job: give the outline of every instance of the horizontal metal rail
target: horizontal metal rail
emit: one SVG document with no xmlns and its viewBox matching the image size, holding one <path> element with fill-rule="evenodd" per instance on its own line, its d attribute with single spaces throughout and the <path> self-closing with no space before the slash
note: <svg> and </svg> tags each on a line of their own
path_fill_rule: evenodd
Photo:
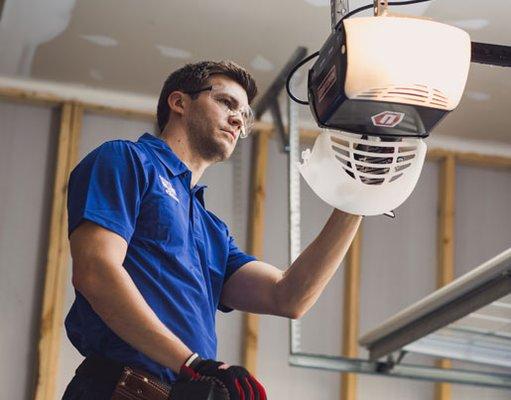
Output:
<svg viewBox="0 0 511 400">
<path fill-rule="evenodd" d="M 483 372 L 471 370 L 451 369 L 443 369 L 435 367 L 407 364 L 401 364 L 393 365 L 387 362 L 373 362 L 361 359 L 348 358 L 344 357 L 336 357 L 305 353 L 294 353 L 289 356 L 289 364 L 293 366 L 331 371 L 376 375 L 391 378 L 413 379 L 417 380 L 463 384 L 507 389 L 511 389 L 511 372 L 508 374 L 489 372 Z"/>
</svg>

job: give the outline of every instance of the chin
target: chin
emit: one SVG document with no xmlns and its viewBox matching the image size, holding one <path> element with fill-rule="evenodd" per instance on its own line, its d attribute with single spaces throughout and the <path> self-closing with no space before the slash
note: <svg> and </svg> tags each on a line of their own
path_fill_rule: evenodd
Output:
<svg viewBox="0 0 511 400">
<path fill-rule="evenodd" d="M 231 137 L 230 136 L 229 140 L 225 140 L 225 138 L 220 138 L 220 140 L 215 140 L 216 144 L 216 148 L 219 158 L 223 161 L 229 158 L 232 154 L 236 145 L 236 139 Z"/>
<path fill-rule="evenodd" d="M 217 162 L 221 162 L 227 160 L 232 154 L 234 147 L 226 145 L 225 141 L 217 141 L 213 144 L 212 142 L 206 151 L 209 157 L 207 157 L 210 161 Z"/>
<path fill-rule="evenodd" d="M 223 149 L 223 151 L 219 151 L 218 154 L 217 160 L 218 162 L 225 161 L 228 159 L 229 159 L 233 152 L 233 149 Z"/>
</svg>

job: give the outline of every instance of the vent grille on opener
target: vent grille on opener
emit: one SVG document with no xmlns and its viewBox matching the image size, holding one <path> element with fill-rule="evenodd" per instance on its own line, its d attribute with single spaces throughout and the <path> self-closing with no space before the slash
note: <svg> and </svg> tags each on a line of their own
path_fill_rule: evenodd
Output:
<svg viewBox="0 0 511 400">
<path fill-rule="evenodd" d="M 435 108 L 446 109 L 448 108 L 448 99 L 440 90 L 423 85 L 415 84 L 410 86 L 398 85 L 371 89 L 367 91 L 359 93 L 354 96 L 355 99 L 366 100 L 374 100 L 410 104 Z"/>
<path fill-rule="evenodd" d="M 393 182 L 401 178 L 406 171 L 411 166 L 411 162 L 417 155 L 417 147 L 401 141 L 379 141 L 379 138 L 365 139 L 359 139 L 351 141 L 336 138 L 331 136 L 331 147 L 340 166 L 352 179 L 356 180 L 368 185 L 381 185 L 387 183 Z"/>
</svg>

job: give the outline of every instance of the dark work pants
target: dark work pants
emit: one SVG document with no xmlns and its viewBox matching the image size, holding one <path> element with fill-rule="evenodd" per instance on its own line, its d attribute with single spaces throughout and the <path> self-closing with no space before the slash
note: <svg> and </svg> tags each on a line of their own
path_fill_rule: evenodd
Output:
<svg viewBox="0 0 511 400">
<path fill-rule="evenodd" d="M 81 365 L 77 368 L 75 375 L 67 387 L 61 400 L 111 400 L 113 392 L 122 372 L 122 366 L 112 361 L 97 357 L 89 357 L 83 361 Z"/>
<path fill-rule="evenodd" d="M 110 400 L 115 386 L 110 383 L 99 382 L 88 376 L 75 375 L 67 387 L 61 400 Z"/>
</svg>

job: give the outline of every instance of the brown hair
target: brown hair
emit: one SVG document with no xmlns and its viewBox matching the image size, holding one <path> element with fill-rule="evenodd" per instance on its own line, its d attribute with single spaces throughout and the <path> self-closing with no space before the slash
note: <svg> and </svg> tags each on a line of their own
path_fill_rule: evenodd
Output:
<svg viewBox="0 0 511 400">
<path fill-rule="evenodd" d="M 222 61 L 218 62 L 210 61 L 205 61 L 192 64 L 188 64 L 170 74 L 166 80 L 161 91 L 158 103 L 157 112 L 157 122 L 161 134 L 169 119 L 170 113 L 170 109 L 167 101 L 170 94 L 174 91 L 178 90 L 186 92 L 196 91 L 206 86 L 211 76 L 218 74 L 224 75 L 232 79 L 243 87 L 247 94 L 249 105 L 257 94 L 257 89 L 255 81 L 251 75 L 242 67 L 231 61 Z"/>
</svg>

